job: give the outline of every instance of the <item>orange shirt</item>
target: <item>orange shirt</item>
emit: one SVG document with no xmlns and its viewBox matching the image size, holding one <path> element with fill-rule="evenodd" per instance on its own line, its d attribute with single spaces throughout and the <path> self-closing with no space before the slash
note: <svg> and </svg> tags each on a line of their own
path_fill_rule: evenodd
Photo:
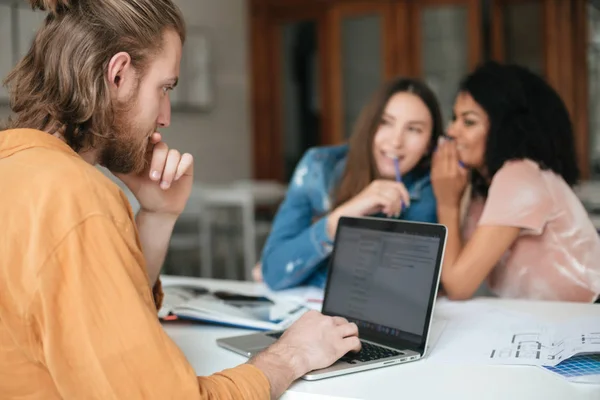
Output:
<svg viewBox="0 0 600 400">
<path fill-rule="evenodd" d="M 20 129 L 0 132 L 0 399 L 201 399 L 268 399 L 270 390 L 269 382 L 260 370 L 247 364 L 204 378 L 198 378 L 180 350 L 165 333 L 157 318 L 156 309 L 132 212 L 122 191 L 96 168 L 88 164 L 59 139 L 41 131 Z"/>
</svg>

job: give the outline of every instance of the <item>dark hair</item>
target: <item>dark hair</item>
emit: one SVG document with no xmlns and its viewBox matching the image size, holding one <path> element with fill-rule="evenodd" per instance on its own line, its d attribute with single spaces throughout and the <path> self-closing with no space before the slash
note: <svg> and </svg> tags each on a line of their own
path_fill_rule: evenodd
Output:
<svg viewBox="0 0 600 400">
<path fill-rule="evenodd" d="M 468 93 L 486 111 L 490 123 L 484 159 L 487 173 L 489 179 L 509 160 L 529 159 L 537 163 L 542 169 L 551 170 L 562 177 L 570 186 L 576 184 L 579 177 L 579 170 L 577 165 L 573 129 L 569 114 L 562 100 L 555 90 L 539 76 L 524 67 L 513 65 L 503 65 L 490 60 L 479 67 L 462 81 L 459 91 Z M 487 195 L 487 182 L 477 173 L 473 173 L 473 184 L 475 194 Z"/>
<path fill-rule="evenodd" d="M 380 124 L 383 113 L 388 102 L 395 94 L 403 92 L 414 94 L 422 100 L 430 112 L 432 120 L 432 133 L 428 151 L 413 169 L 416 174 L 429 172 L 433 150 L 439 138 L 443 133 L 443 123 L 439 104 L 435 95 L 429 87 L 418 79 L 400 77 L 383 84 L 363 109 L 359 117 L 349 140 L 349 150 L 343 175 L 334 197 L 334 208 L 355 196 L 379 176 L 373 155 L 373 138 Z"/>
</svg>

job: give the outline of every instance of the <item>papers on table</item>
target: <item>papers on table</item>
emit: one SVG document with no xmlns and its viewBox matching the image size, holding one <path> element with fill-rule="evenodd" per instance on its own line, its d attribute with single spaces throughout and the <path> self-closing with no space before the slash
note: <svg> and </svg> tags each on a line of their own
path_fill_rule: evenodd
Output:
<svg viewBox="0 0 600 400">
<path fill-rule="evenodd" d="M 163 287 L 165 294 L 163 304 L 158 313 L 159 317 L 165 321 L 174 317 L 202 322 L 262 330 L 284 330 L 309 309 L 298 302 L 279 297 L 271 298 L 238 292 L 212 291 L 196 286 L 178 286 L 174 285 Z"/>
<path fill-rule="evenodd" d="M 528 314 L 501 309 L 485 304 L 474 302 L 457 302 L 441 301 L 437 308 L 437 313 L 444 316 L 450 321 L 431 356 L 436 362 L 503 364 L 513 364 L 547 366 L 553 366 L 577 354 L 600 352 L 600 318 L 579 318 L 558 323 L 550 323 L 538 320 Z"/>
<path fill-rule="evenodd" d="M 270 292 L 269 295 L 283 300 L 296 302 L 301 304 L 308 308 L 321 311 L 324 297 L 324 290 L 320 288 L 312 286 L 305 286 L 274 292 Z"/>
</svg>

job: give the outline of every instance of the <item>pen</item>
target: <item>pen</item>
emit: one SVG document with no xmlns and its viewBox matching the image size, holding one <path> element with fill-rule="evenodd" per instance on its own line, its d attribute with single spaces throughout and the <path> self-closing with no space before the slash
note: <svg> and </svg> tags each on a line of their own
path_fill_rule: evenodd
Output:
<svg viewBox="0 0 600 400">
<path fill-rule="evenodd" d="M 396 177 L 396 181 L 398 182 L 402 182 L 402 179 L 399 165 L 399 161 L 398 157 L 395 157 L 394 160 L 395 171 Z"/>
<path fill-rule="evenodd" d="M 394 157 L 394 164 L 395 168 L 396 182 L 397 182 L 401 183 L 402 181 L 401 173 L 400 170 L 399 161 L 398 157 Z M 404 203 L 405 202 L 401 201 L 401 211 L 404 211 L 405 207 Z"/>
</svg>

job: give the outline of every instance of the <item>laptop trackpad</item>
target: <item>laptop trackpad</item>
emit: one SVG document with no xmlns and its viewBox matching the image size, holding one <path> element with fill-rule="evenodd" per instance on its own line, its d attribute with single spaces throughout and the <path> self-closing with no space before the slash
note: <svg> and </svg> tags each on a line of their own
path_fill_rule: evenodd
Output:
<svg viewBox="0 0 600 400">
<path fill-rule="evenodd" d="M 275 339 L 264 334 L 256 334 L 254 335 L 243 336 L 238 338 L 231 338 L 226 341 L 230 344 L 235 347 L 239 347 L 245 349 L 245 350 L 254 354 L 264 349 L 274 343 Z"/>
</svg>

